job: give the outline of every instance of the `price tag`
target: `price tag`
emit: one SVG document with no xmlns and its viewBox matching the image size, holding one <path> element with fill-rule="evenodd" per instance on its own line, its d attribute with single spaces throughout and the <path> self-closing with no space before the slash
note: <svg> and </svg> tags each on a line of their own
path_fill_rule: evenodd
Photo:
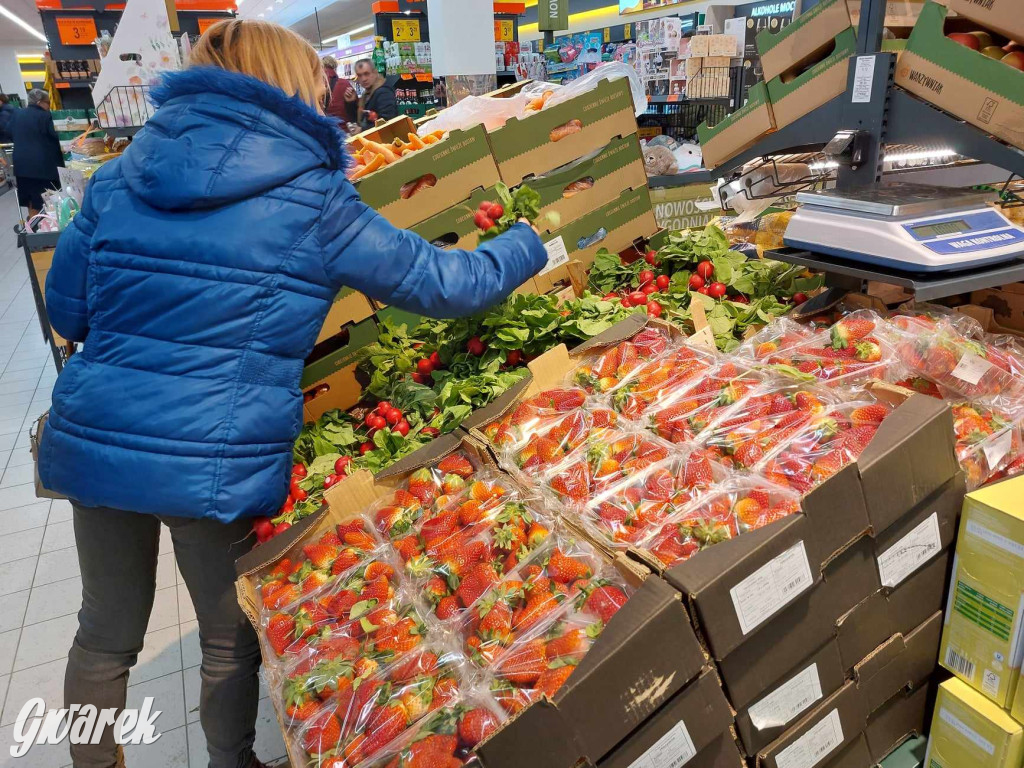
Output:
<svg viewBox="0 0 1024 768">
<path fill-rule="evenodd" d="M 606 27 L 603 31 L 603 43 L 609 43 L 611 39 L 611 31 L 610 27 Z"/>
<path fill-rule="evenodd" d="M 222 20 L 221 18 L 201 18 L 197 19 L 199 34 L 202 35 L 214 24 Z"/>
<path fill-rule="evenodd" d="M 495 42 L 513 42 L 514 21 L 508 20 L 499 20 L 495 19 L 494 24 Z"/>
<path fill-rule="evenodd" d="M 981 379 L 989 370 L 992 366 L 988 361 L 978 356 L 968 352 L 965 352 L 956 366 L 952 371 L 952 375 L 959 379 L 972 385 L 977 385 Z"/>
<path fill-rule="evenodd" d="M 392 19 L 392 31 L 393 41 L 397 43 L 413 43 L 421 41 L 420 22 L 418 19 Z"/>
<path fill-rule="evenodd" d="M 569 259 L 568 253 L 562 236 L 558 236 L 550 241 L 546 242 L 544 247 L 548 255 L 548 260 L 546 265 L 539 274 L 544 274 L 558 267 L 568 263 Z"/>
<path fill-rule="evenodd" d="M 56 22 L 61 44 L 71 46 L 92 45 L 98 36 L 97 28 L 95 22 L 92 18 L 78 17 L 56 17 Z"/>
</svg>

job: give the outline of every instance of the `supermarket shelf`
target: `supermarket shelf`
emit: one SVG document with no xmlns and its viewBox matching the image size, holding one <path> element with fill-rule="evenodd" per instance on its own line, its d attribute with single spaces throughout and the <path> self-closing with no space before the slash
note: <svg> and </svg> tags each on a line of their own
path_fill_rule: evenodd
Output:
<svg viewBox="0 0 1024 768">
<path fill-rule="evenodd" d="M 710 184 L 713 178 L 712 171 L 705 169 L 702 170 L 672 175 L 648 176 L 648 188 L 670 188 L 690 185 L 691 184 L 701 183 Z"/>
<path fill-rule="evenodd" d="M 37 233 L 23 233 L 21 236 L 29 251 L 34 252 L 55 248 L 60 236 L 61 232 L 41 232 Z"/>
<path fill-rule="evenodd" d="M 766 252 L 764 257 L 794 264 L 798 264 L 826 273 L 826 285 L 856 289 L 856 281 L 874 281 L 901 287 L 914 294 L 916 299 L 923 301 L 947 297 L 1024 280 L 1024 261 L 1010 262 L 980 269 L 955 272 L 923 273 L 906 272 L 838 258 L 801 249 L 784 248 Z"/>
<path fill-rule="evenodd" d="M 116 138 L 125 137 L 132 137 L 144 126 L 111 127 L 101 127 L 99 128 L 108 135 Z"/>
<path fill-rule="evenodd" d="M 732 97 L 727 96 L 723 97 L 693 98 L 676 95 L 669 95 L 665 96 L 648 96 L 648 104 L 677 104 L 681 105 L 692 104 L 715 104 L 727 107 L 731 107 L 733 103 Z"/>
<path fill-rule="evenodd" d="M 54 87 L 58 89 L 77 88 L 92 88 L 96 81 L 95 79 L 78 79 L 76 80 L 54 80 L 53 83 Z"/>
</svg>

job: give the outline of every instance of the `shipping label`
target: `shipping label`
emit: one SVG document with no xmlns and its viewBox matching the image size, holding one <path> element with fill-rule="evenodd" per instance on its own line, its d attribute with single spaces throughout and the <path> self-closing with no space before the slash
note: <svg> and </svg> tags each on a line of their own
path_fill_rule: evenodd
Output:
<svg viewBox="0 0 1024 768">
<path fill-rule="evenodd" d="M 746 635 L 755 629 L 802 593 L 811 587 L 814 581 L 806 553 L 804 542 L 800 541 L 744 579 L 729 591 L 742 632 Z"/>
<path fill-rule="evenodd" d="M 878 556 L 877 562 L 882 585 L 886 587 L 895 587 L 941 550 L 941 539 L 937 513 L 933 513 L 887 550 Z"/>
<path fill-rule="evenodd" d="M 691 760 L 698 753 L 683 721 L 680 721 L 631 764 L 628 768 L 679 768 Z"/>
<path fill-rule="evenodd" d="M 822 698 L 822 690 L 817 665 L 813 663 L 791 679 L 750 707 L 748 711 L 752 724 L 759 730 L 785 726 L 815 702 Z"/>
<path fill-rule="evenodd" d="M 776 758 L 777 768 L 813 768 L 842 745 L 844 740 L 840 716 L 837 709 L 833 709 L 829 714 L 788 747 L 780 752 Z"/>
</svg>

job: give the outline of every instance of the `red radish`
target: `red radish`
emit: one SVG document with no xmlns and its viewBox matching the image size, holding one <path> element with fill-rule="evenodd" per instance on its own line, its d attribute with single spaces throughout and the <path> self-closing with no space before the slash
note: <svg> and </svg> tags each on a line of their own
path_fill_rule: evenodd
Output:
<svg viewBox="0 0 1024 768">
<path fill-rule="evenodd" d="M 373 422 L 377 417 L 377 413 L 374 411 L 370 411 L 372 412 L 368 412 L 364 418 L 364 420 L 367 426 L 372 426 Z"/>
<path fill-rule="evenodd" d="M 490 209 L 495 203 L 485 200 L 480 203 L 478 210 L 486 211 Z"/>
<path fill-rule="evenodd" d="M 650 270 L 644 270 L 639 273 L 639 284 L 642 286 L 655 280 L 654 272 Z"/>
<path fill-rule="evenodd" d="M 617 294 L 613 293 L 608 293 L 601 299 L 604 301 L 610 301 L 619 298 Z"/>
<path fill-rule="evenodd" d="M 737 303 L 745 304 L 749 304 L 749 300 L 744 294 L 739 294 L 734 297 L 731 300 Z"/>
<path fill-rule="evenodd" d="M 698 287 L 697 292 L 703 295 L 709 295 L 709 290 L 707 286 L 703 286 L 699 288 Z"/>
<path fill-rule="evenodd" d="M 631 304 L 638 306 L 645 305 L 647 300 L 645 292 L 639 291 L 634 291 L 629 294 L 628 298 Z"/>
<path fill-rule="evenodd" d="M 688 285 L 691 290 L 699 290 L 705 286 L 705 281 L 701 276 L 697 274 L 693 274 L 689 279 Z"/>
<path fill-rule="evenodd" d="M 428 386 L 432 384 L 432 377 L 415 372 L 412 374 L 412 378 L 415 383 Z"/>
<path fill-rule="evenodd" d="M 387 413 L 385 417 L 388 424 L 390 425 L 394 425 L 398 423 L 402 420 L 403 416 L 402 412 L 396 408 L 391 408 Z"/>
<path fill-rule="evenodd" d="M 335 461 L 334 467 L 336 475 L 344 475 L 352 461 L 352 457 L 348 456 L 343 456 Z"/>
<path fill-rule="evenodd" d="M 632 307 L 632 303 L 630 301 L 628 296 L 621 299 L 621 306 L 624 308 L 630 308 Z"/>
<path fill-rule="evenodd" d="M 391 430 L 403 436 L 407 436 L 410 429 L 409 423 L 402 418 Z"/>
<path fill-rule="evenodd" d="M 429 359 L 431 363 L 435 369 L 442 367 L 442 362 L 438 352 L 435 351 L 430 354 Z"/>
<path fill-rule="evenodd" d="M 714 265 L 710 260 L 700 261 L 695 272 L 702 277 L 705 281 L 709 281 L 713 277 L 714 271 Z"/>
<path fill-rule="evenodd" d="M 658 302 L 654 301 L 650 301 L 646 305 L 646 309 L 647 313 L 650 317 L 659 318 L 662 314 L 662 306 Z"/>
<path fill-rule="evenodd" d="M 374 450 L 376 447 L 374 443 L 370 442 L 365 442 L 360 445 L 359 449 L 360 455 L 364 455 L 369 452 Z"/>
<path fill-rule="evenodd" d="M 718 282 L 713 282 L 708 288 L 708 294 L 713 298 L 719 299 L 726 295 L 727 287 L 724 283 Z"/>
<path fill-rule="evenodd" d="M 288 515 L 292 513 L 294 509 L 294 503 L 292 499 L 288 497 L 282 506 L 281 510 L 279 511 L 279 515 Z"/>
<path fill-rule="evenodd" d="M 377 430 L 382 429 L 386 427 L 387 423 L 385 418 L 381 416 L 376 414 L 372 414 L 372 421 L 367 422 L 371 428 Z"/>
<path fill-rule="evenodd" d="M 670 283 L 670 277 L 667 275 L 659 275 L 656 279 L 656 285 L 659 291 L 664 291 L 669 287 Z"/>
<path fill-rule="evenodd" d="M 488 230 L 494 226 L 493 220 L 483 211 L 477 211 L 474 217 L 474 224 L 480 229 L 484 231 Z"/>
<path fill-rule="evenodd" d="M 503 207 L 499 204 L 496 203 L 488 207 L 488 216 L 495 221 L 499 219 L 504 215 L 504 211 Z"/>
<path fill-rule="evenodd" d="M 467 342 L 467 351 L 471 354 L 478 356 L 482 355 L 486 350 L 486 345 L 482 342 L 478 336 L 472 336 Z"/>
<path fill-rule="evenodd" d="M 792 300 L 795 305 L 800 305 L 808 300 L 807 294 L 800 292 L 793 294 Z"/>
<path fill-rule="evenodd" d="M 645 294 L 645 295 L 649 295 L 657 291 L 657 286 L 652 282 L 648 282 L 641 288 L 641 292 Z"/>
<path fill-rule="evenodd" d="M 646 263 L 655 266 L 657 262 L 657 252 L 653 250 L 646 251 L 645 258 Z"/>
<path fill-rule="evenodd" d="M 323 482 L 323 486 L 325 490 L 328 489 L 334 485 L 340 480 L 343 479 L 337 474 L 331 474 L 326 476 Z"/>
<path fill-rule="evenodd" d="M 293 465 L 292 470 L 292 477 L 302 478 L 306 477 L 307 473 L 307 469 L 304 464 L 298 463 Z"/>
<path fill-rule="evenodd" d="M 522 361 L 522 354 L 520 350 L 512 350 L 508 352 L 506 359 L 506 364 L 510 366 L 514 366 L 519 365 Z"/>
<path fill-rule="evenodd" d="M 252 528 L 256 534 L 257 538 L 260 542 L 264 542 L 273 536 L 274 532 L 274 526 L 267 517 L 257 517 Z"/>
<path fill-rule="evenodd" d="M 420 434 L 426 437 L 434 438 L 438 437 L 440 433 L 439 429 L 432 427 L 425 427 L 421 429 Z"/>
<path fill-rule="evenodd" d="M 304 501 L 307 497 L 307 492 L 300 487 L 294 479 L 290 485 L 290 497 L 295 501 Z"/>
<path fill-rule="evenodd" d="M 292 524 L 286 521 L 282 521 L 284 522 L 279 523 L 274 527 L 273 532 L 274 536 L 282 534 L 290 528 Z"/>
<path fill-rule="evenodd" d="M 377 411 L 382 414 L 386 413 L 392 407 L 389 401 L 380 401 L 376 407 Z"/>
<path fill-rule="evenodd" d="M 429 358 L 422 358 L 417 363 L 417 370 L 420 374 L 429 375 L 434 370 L 434 366 Z"/>
</svg>

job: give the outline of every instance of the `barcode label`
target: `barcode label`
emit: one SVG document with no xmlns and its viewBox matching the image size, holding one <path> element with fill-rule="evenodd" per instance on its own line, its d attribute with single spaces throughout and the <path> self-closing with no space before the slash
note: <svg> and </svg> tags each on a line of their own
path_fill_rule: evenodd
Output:
<svg viewBox="0 0 1024 768">
<path fill-rule="evenodd" d="M 988 361 L 978 356 L 971 353 L 964 353 L 957 365 L 952 371 L 952 375 L 959 379 L 972 385 L 977 385 L 981 379 L 992 366 Z"/>
<path fill-rule="evenodd" d="M 784 726 L 822 697 L 822 691 L 817 666 L 814 662 L 791 679 L 750 707 L 748 713 L 755 728 L 759 730 Z"/>
<path fill-rule="evenodd" d="M 933 513 L 894 545 L 878 556 L 877 561 L 882 585 L 886 587 L 895 587 L 940 551 L 941 539 L 937 513 Z"/>
<path fill-rule="evenodd" d="M 840 715 L 837 709 L 833 709 L 829 714 L 788 747 L 778 753 L 776 760 L 777 768 L 812 768 L 820 763 L 824 758 L 843 744 L 843 734 Z"/>
<path fill-rule="evenodd" d="M 631 764 L 628 768 L 680 768 L 696 755 L 697 751 L 683 721 L 680 721 Z"/>
<path fill-rule="evenodd" d="M 803 541 L 800 541 L 744 579 L 729 591 L 742 632 L 748 634 L 813 585 L 813 580 Z"/>
<path fill-rule="evenodd" d="M 857 59 L 854 84 L 853 86 L 852 103 L 870 103 L 873 83 L 874 71 L 874 57 L 870 56 L 863 56 Z"/>
<path fill-rule="evenodd" d="M 949 669 L 965 678 L 969 681 L 973 680 L 976 668 L 974 662 L 961 655 L 951 647 L 948 647 L 946 655 L 945 664 Z"/>
<path fill-rule="evenodd" d="M 546 242 L 544 246 L 548 256 L 548 260 L 546 266 L 541 270 L 540 274 L 544 274 L 569 262 L 569 258 L 562 235 L 551 240 Z"/>
</svg>

